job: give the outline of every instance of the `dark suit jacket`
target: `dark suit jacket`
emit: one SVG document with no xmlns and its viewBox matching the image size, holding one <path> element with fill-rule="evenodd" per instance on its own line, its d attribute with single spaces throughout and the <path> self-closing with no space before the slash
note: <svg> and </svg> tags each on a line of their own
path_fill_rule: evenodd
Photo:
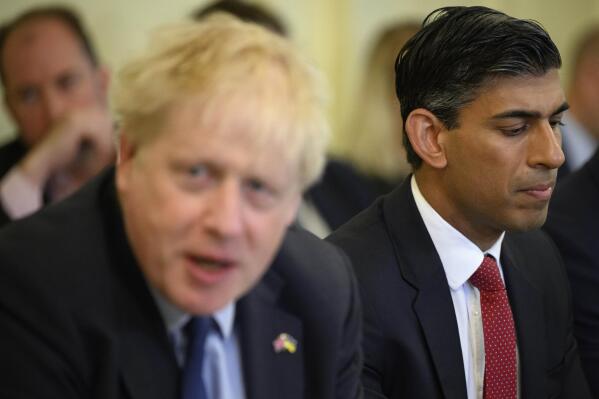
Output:
<svg viewBox="0 0 599 399">
<path fill-rule="evenodd" d="M 26 148 L 19 139 L 15 139 L 0 147 L 0 179 L 16 164 L 17 164 L 26 153 Z M 11 220 L 3 208 L 0 202 L 0 226 L 7 224 Z"/>
<path fill-rule="evenodd" d="M 0 398 L 88 398 L 178 399 L 180 372 L 167 337 L 166 328 L 127 242 L 115 193 L 112 173 L 105 173 L 74 196 L 61 203 L 48 206 L 34 216 L 12 223 L 0 233 Z M 343 399 L 359 397 L 361 318 L 357 288 L 346 257 L 337 249 L 302 230 L 293 229 L 288 232 L 272 266 L 255 288 L 236 303 L 245 381 L 248 399 L 332 398 Z M 297 353 L 274 353 L 272 342 L 283 331 L 298 339 Z"/>
<path fill-rule="evenodd" d="M 369 206 L 377 197 L 390 191 L 392 187 L 382 180 L 362 174 L 345 161 L 329 159 L 323 172 L 321 179 L 314 184 L 307 192 L 305 196 L 313 204 L 332 231 L 346 222 L 352 217 Z"/>
<path fill-rule="evenodd" d="M 579 170 L 573 173 L 558 184 L 550 205 L 549 216 L 544 228 L 552 237 L 560 250 L 565 262 L 573 293 L 574 313 L 574 332 L 579 344 L 582 363 L 594 395 L 599 399 L 599 235 L 599 149 L 590 160 Z"/>
<path fill-rule="evenodd" d="M 361 291 L 365 321 L 363 382 L 367 398 L 382 398 L 465 399 L 467 394 L 457 323 L 448 283 L 439 257 L 415 204 L 408 180 L 388 195 L 378 200 L 372 206 L 327 238 L 346 251 L 352 261 Z M 559 398 L 587 398 L 588 394 L 572 333 L 570 298 L 565 275 L 556 249 L 544 234 L 537 232 L 505 235 L 501 258 L 508 294 L 515 320 L 519 352 L 522 399 Z"/>
</svg>

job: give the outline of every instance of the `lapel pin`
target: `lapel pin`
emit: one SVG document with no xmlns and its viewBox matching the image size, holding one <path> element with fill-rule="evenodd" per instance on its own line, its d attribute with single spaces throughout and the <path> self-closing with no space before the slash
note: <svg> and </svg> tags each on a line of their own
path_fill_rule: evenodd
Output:
<svg viewBox="0 0 599 399">
<path fill-rule="evenodd" d="M 273 342 L 273 348 L 276 353 L 280 353 L 286 351 L 292 354 L 296 352 L 297 348 L 297 340 L 290 335 L 286 333 L 281 333 Z"/>
</svg>

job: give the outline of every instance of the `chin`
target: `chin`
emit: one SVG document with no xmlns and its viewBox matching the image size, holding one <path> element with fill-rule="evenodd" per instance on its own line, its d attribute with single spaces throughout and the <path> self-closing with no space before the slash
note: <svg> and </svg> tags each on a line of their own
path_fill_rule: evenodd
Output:
<svg viewBox="0 0 599 399">
<path fill-rule="evenodd" d="M 511 231 L 518 231 L 523 232 L 538 229 L 542 227 L 545 222 L 547 215 L 546 209 L 543 213 L 535 216 L 528 215 L 528 217 L 522 217 L 514 221 L 512 225 L 507 227 L 506 230 Z"/>
</svg>

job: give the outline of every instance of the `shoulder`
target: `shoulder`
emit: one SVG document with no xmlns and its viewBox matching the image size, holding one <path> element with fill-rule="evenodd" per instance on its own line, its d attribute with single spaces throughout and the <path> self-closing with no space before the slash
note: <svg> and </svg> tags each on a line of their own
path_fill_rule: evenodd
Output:
<svg viewBox="0 0 599 399">
<path fill-rule="evenodd" d="M 356 255 L 365 251 L 369 252 L 369 248 L 373 248 L 373 243 L 380 244 L 387 235 L 382 213 L 383 198 L 379 198 L 365 210 L 351 219 L 326 238 L 327 241 L 341 248 L 353 257 L 352 255 Z"/>
<path fill-rule="evenodd" d="M 559 181 L 555 189 L 555 192 L 550 203 L 550 211 L 571 212 L 578 212 L 587 210 L 596 209 L 596 203 L 599 198 L 599 149 L 592 158 L 580 169 L 572 173 L 563 179 Z"/>
<path fill-rule="evenodd" d="M 355 282 L 348 257 L 341 250 L 317 237 L 298 226 L 292 226 L 289 230 L 269 272 L 265 278 L 266 283 L 275 279 L 282 284 L 282 297 L 288 306 L 303 314 L 309 312 L 335 318 L 342 317 L 353 304 L 356 289 Z"/>
<path fill-rule="evenodd" d="M 581 169 L 571 174 L 558 183 L 553 197 L 550 202 L 548 216 L 544 228 L 558 244 L 561 248 L 566 244 L 589 249 L 599 245 L 599 236 L 596 221 L 599 217 L 599 150 L 588 163 Z"/>
<path fill-rule="evenodd" d="M 536 287 L 551 295 L 551 292 L 557 290 L 562 291 L 567 290 L 567 279 L 563 262 L 560 254 L 555 244 L 543 230 L 534 230 L 529 232 L 507 233 L 505 237 L 504 246 L 503 250 L 508 259 L 516 265 Z"/>
<path fill-rule="evenodd" d="M 24 146 L 22 144 L 18 139 L 14 139 L 1 146 L 0 147 L 0 176 L 2 176 L 14 165 L 23 157 L 26 151 Z"/>
<path fill-rule="evenodd" d="M 97 267 L 108 262 L 105 247 L 105 234 L 102 214 L 97 203 L 100 181 L 77 193 L 65 201 L 45 208 L 31 216 L 14 222 L 0 229 L 0 279 L 7 285 L 0 283 L 2 292 L 12 291 L 11 282 L 36 290 L 41 294 L 44 292 L 59 296 L 66 295 L 71 288 L 84 294 L 88 289 L 97 286 L 89 284 L 96 274 L 102 274 L 102 267 Z M 26 295 L 16 290 L 18 296 Z"/>
<path fill-rule="evenodd" d="M 320 288 L 330 287 L 340 288 L 348 282 L 349 266 L 349 261 L 346 255 L 333 245 L 320 239 L 301 227 L 295 225 L 290 227 L 287 233 L 275 262 L 276 270 L 290 282 L 299 281 Z"/>
</svg>

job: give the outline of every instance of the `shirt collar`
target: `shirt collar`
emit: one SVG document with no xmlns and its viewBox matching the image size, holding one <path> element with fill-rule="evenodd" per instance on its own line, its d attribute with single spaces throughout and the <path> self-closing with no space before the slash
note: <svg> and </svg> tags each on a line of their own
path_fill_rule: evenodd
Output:
<svg viewBox="0 0 599 399">
<path fill-rule="evenodd" d="M 160 313 L 168 331 L 172 333 L 181 330 L 191 317 L 191 314 L 185 312 L 170 302 L 157 290 L 150 286 L 151 293 L 158 307 Z M 212 314 L 212 317 L 216 323 L 224 339 L 229 338 L 233 332 L 234 322 L 236 310 L 236 303 L 232 302 L 221 309 Z"/>
<path fill-rule="evenodd" d="M 450 288 L 454 290 L 459 289 L 472 275 L 482 263 L 485 254 L 493 255 L 499 265 L 501 247 L 505 232 L 501 234 L 497 241 L 485 252 L 481 251 L 476 245 L 442 218 L 425 199 L 420 191 L 414 175 L 411 179 L 411 190 L 419 212 L 441 260 Z"/>
</svg>

